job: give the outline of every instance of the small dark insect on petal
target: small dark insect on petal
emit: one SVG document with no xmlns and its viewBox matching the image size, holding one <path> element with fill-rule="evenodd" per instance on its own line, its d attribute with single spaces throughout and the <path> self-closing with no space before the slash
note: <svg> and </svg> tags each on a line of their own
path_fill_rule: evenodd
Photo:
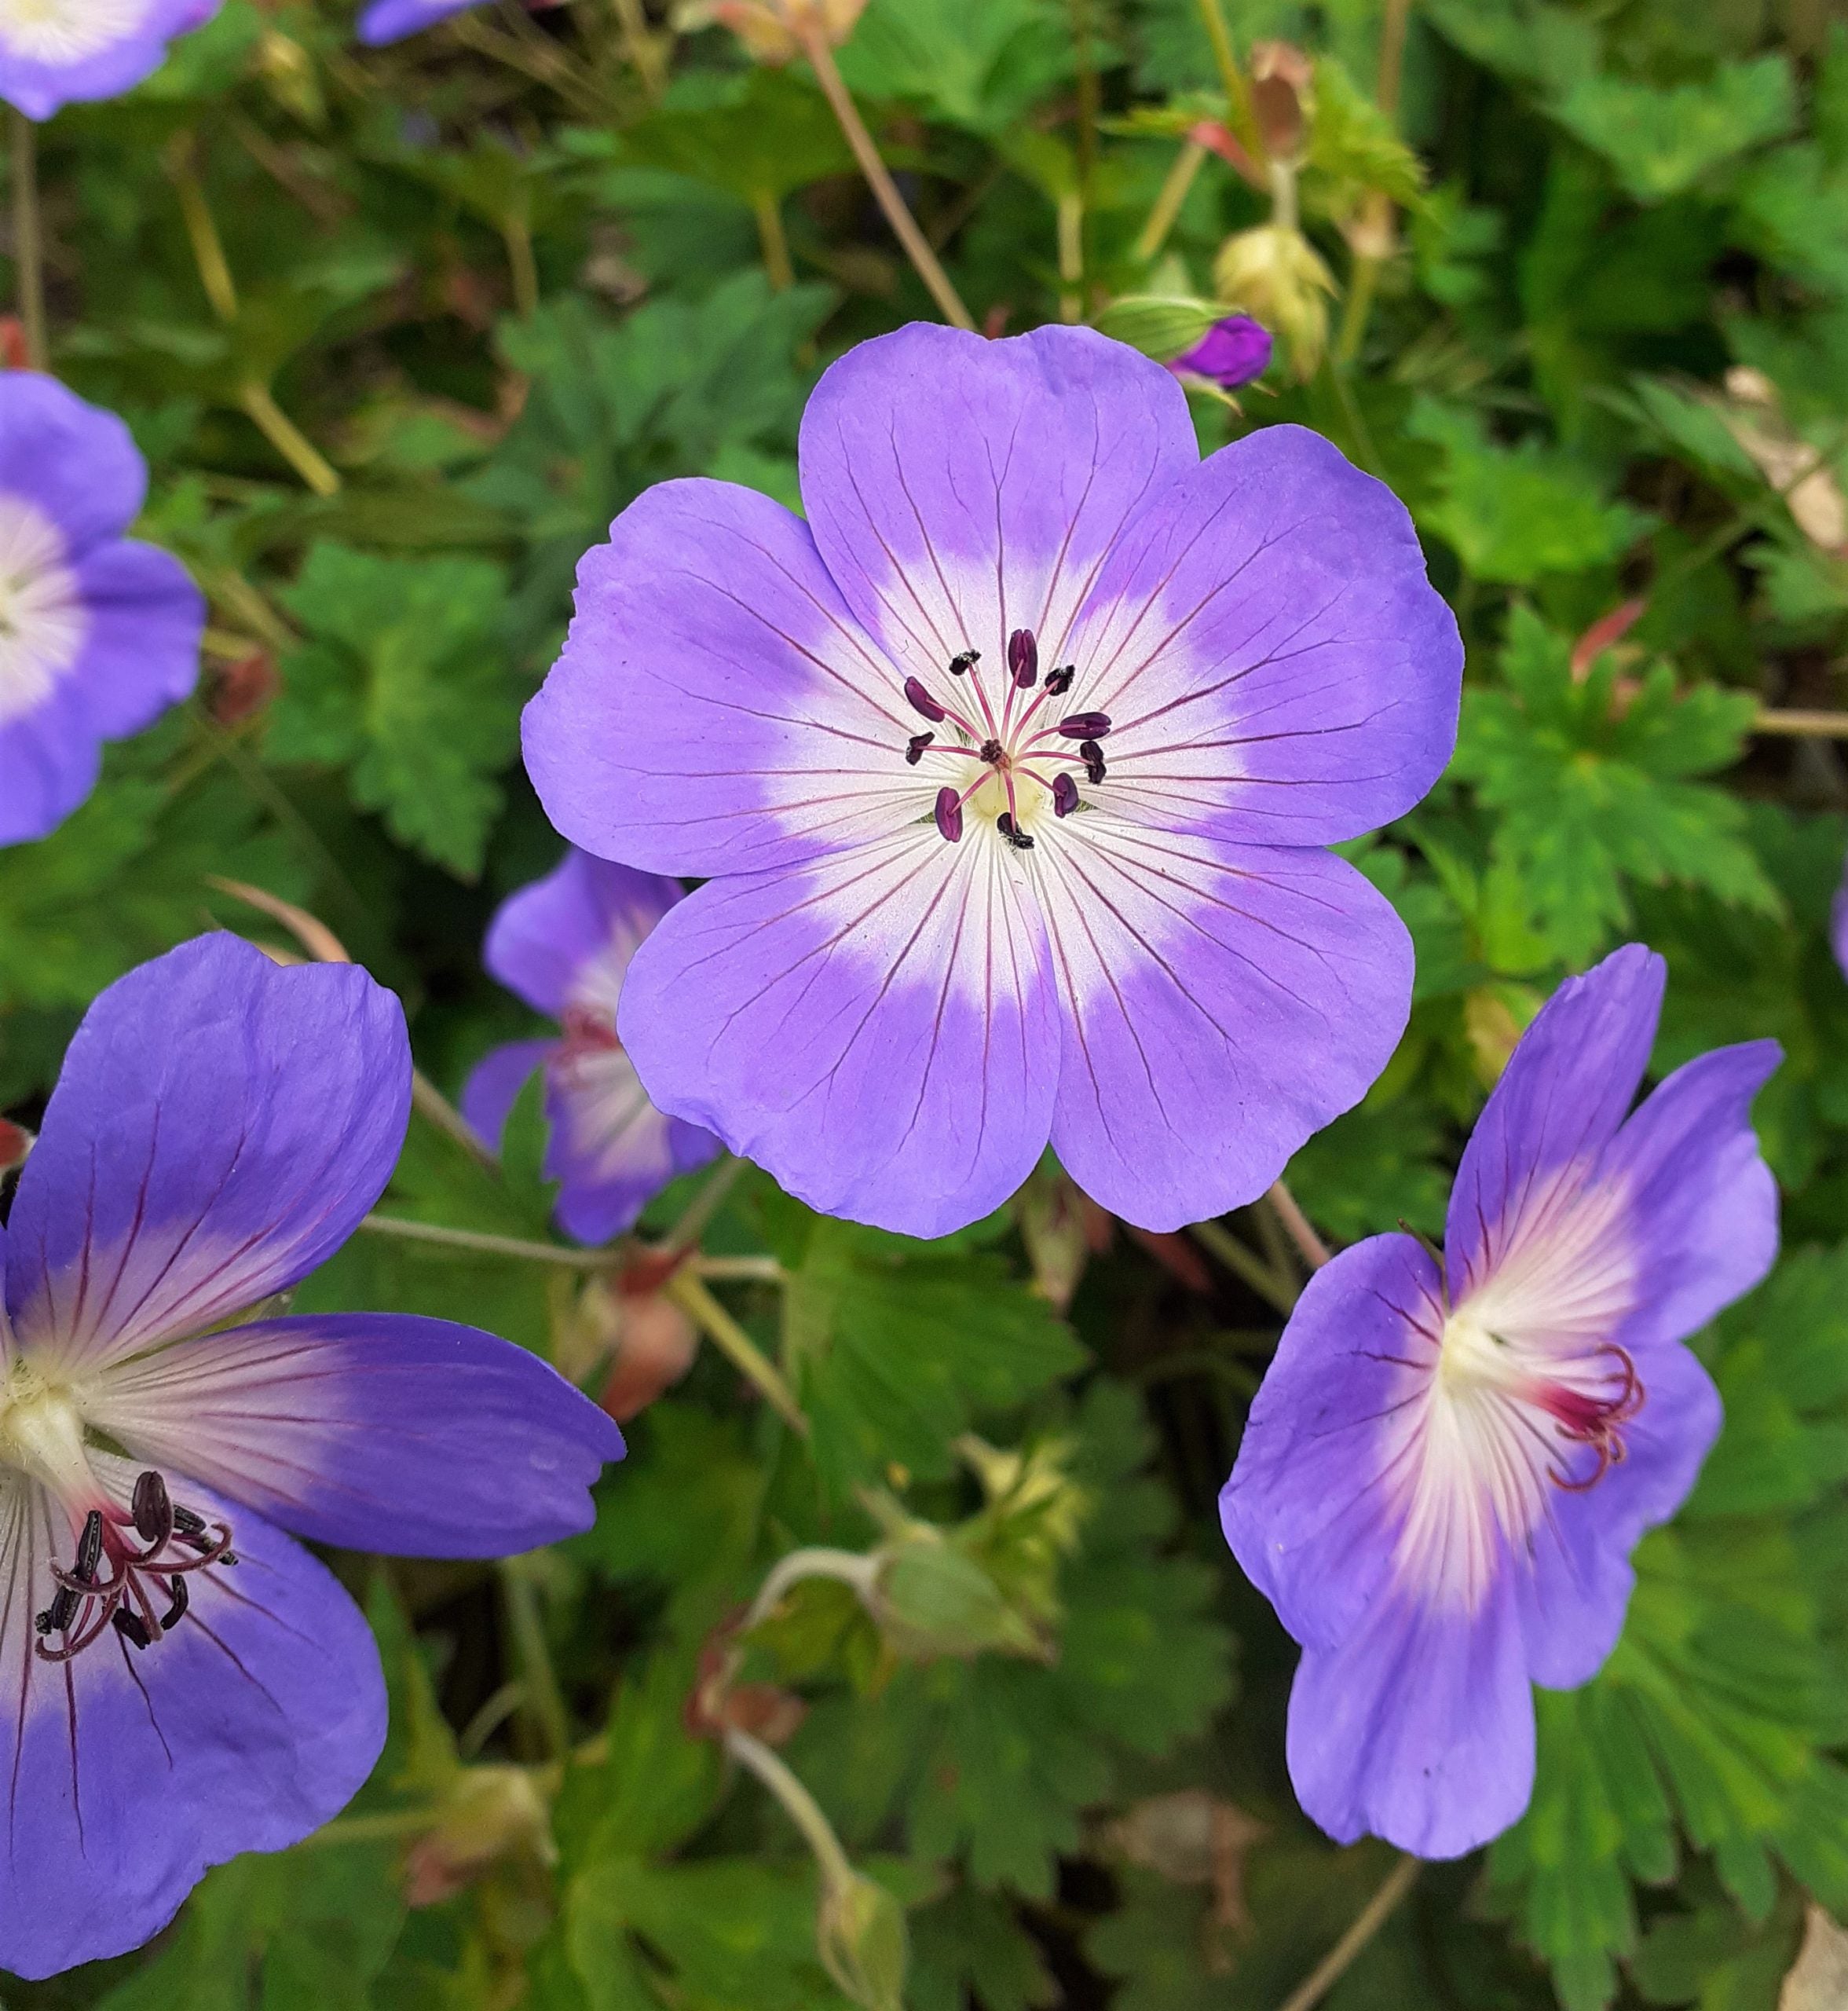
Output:
<svg viewBox="0 0 1848 2011">
<path fill-rule="evenodd" d="M 112 1624 L 115 1630 L 138 1650 L 145 1650 L 151 1645 L 152 1637 L 145 1622 L 136 1614 L 119 1609 L 112 1616 Z"/>
<path fill-rule="evenodd" d="M 75 1575 L 86 1581 L 93 1580 L 102 1555 L 104 1525 L 101 1513 L 93 1510 L 87 1515 L 76 1550 Z"/>
<path fill-rule="evenodd" d="M 990 738 L 983 742 L 979 751 L 980 759 L 991 764 L 999 764 L 1003 757 L 1004 750 L 1001 743 L 997 739 Z"/>
<path fill-rule="evenodd" d="M 1063 818 L 1078 808 L 1079 800 L 1075 781 L 1069 771 L 1062 771 L 1055 778 L 1052 791 L 1053 806 L 1056 816 Z"/>
<path fill-rule="evenodd" d="M 941 835 L 949 842 L 960 841 L 963 828 L 963 811 L 957 792 L 951 787 L 946 786 L 939 789 L 935 805 L 935 820 Z"/>
<path fill-rule="evenodd" d="M 956 676 L 964 675 L 981 660 L 981 653 L 979 650 L 968 648 L 951 658 L 947 667 L 950 674 Z"/>
<path fill-rule="evenodd" d="M 145 1470 L 137 1476 L 132 1496 L 132 1511 L 135 1529 L 145 1542 L 154 1544 L 163 1544 L 173 1533 L 174 1524 L 173 1508 L 163 1478 L 157 1471 Z"/>
<path fill-rule="evenodd" d="M 1112 723 L 1108 715 L 1100 712 L 1085 712 L 1067 716 L 1058 723 L 1057 731 L 1066 737 L 1082 741 L 1095 741 L 1108 735 Z"/>
<path fill-rule="evenodd" d="M 913 737 L 908 741 L 906 757 L 908 764 L 915 766 L 919 763 L 922 753 L 933 743 L 935 737 L 933 733 L 927 731 Z"/>
<path fill-rule="evenodd" d="M 906 678 L 903 687 L 905 697 L 913 709 L 928 720 L 935 722 L 942 721 L 946 716 L 945 709 L 932 696 L 920 681 L 914 676 Z"/>
<path fill-rule="evenodd" d="M 1012 847 L 1023 850 L 1034 848 L 1036 841 L 1031 836 L 1020 832 L 1016 829 L 1012 813 L 1002 813 L 997 819 L 997 829 Z"/>
<path fill-rule="evenodd" d="M 1101 749 L 1094 740 L 1087 740 L 1081 743 L 1078 751 L 1085 764 L 1088 778 L 1094 785 L 1103 780 L 1106 772 L 1106 764 Z"/>
<path fill-rule="evenodd" d="M 1076 676 L 1075 665 L 1067 665 L 1049 672 L 1045 681 L 1046 691 L 1054 696 L 1062 695 L 1070 689 Z"/>
<path fill-rule="evenodd" d="M 1015 686 L 1023 689 L 1031 688 L 1037 681 L 1038 669 L 1037 640 L 1033 631 L 1021 628 L 1012 632 L 1008 639 L 1008 666 Z"/>
</svg>

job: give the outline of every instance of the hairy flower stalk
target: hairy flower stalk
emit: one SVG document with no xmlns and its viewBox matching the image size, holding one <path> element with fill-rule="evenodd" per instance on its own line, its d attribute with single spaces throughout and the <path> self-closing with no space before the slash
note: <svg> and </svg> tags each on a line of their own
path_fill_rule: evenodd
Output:
<svg viewBox="0 0 1848 2011">
<path fill-rule="evenodd" d="M 1051 1144 L 1085 1191 L 1139 1225 L 1167 1229 L 1251 1200 L 1308 1135 L 1362 1096 L 1396 1044 L 1410 998 L 1411 946 L 1389 906 L 1326 847 L 1409 808 L 1441 769 L 1454 738 L 1461 649 L 1401 506 L 1315 434 L 1274 427 L 1200 462 L 1183 389 L 1162 365 L 1087 330 L 1059 328 L 1000 342 L 917 325 L 852 351 L 822 377 L 801 431 L 805 522 L 758 493 L 712 481 L 664 483 L 634 504 L 584 563 L 568 646 L 525 719 L 527 764 L 552 821 L 576 844 L 640 869 L 706 877 L 638 949 L 625 980 L 617 1031 L 655 1104 L 708 1129 L 815 1207 L 921 1236 L 942 1234 L 1004 1202 Z"/>
<path fill-rule="evenodd" d="M 614 1424 L 536 1357 L 477 1329 L 404 1314 L 240 1315 L 290 1288 L 342 1244 L 384 1187 L 409 1113 L 409 1049 L 397 1002 L 353 966 L 281 968 L 234 937 L 198 940 L 124 978 L 97 998 L 74 1040 L 0 1240 L 0 1682 L 13 1702 L 0 1720 L 0 1767 L 9 1808 L 0 1850 L 0 1966 L 32 1978 L 137 1946 L 165 1923 L 204 1870 L 243 1851 L 284 1848 L 333 1816 L 371 1772 L 385 1733 L 385 1687 L 371 1630 L 332 1577 L 284 1532 L 356 1549 L 453 1557 L 505 1555 L 572 1533 L 591 1519 L 587 1485 L 623 1446 Z"/>
<path fill-rule="evenodd" d="M 1751 1099 L 1777 1064 L 1777 1044 L 1762 1041 L 1709 1053 L 1676 1071 L 1632 1114 L 1661 1009 L 1663 960 L 1634 945 L 1561 987 L 1520 1042 L 1468 1145 L 1451 1196 L 1442 1261 L 1407 1234 L 1375 1237 L 1335 1255 L 1308 1283 L 1257 1398 L 1220 1509 L 1231 1548 L 1304 1650 L 1290 1705 L 1288 1763 L 1305 1809 L 1341 1841 L 1371 1832 L 1425 1858 L 1460 1855 L 1510 1826 L 1532 1790 L 1535 1732 L 1531 1683 L 1570 1689 L 1593 1676 L 1618 1639 L 1633 1579 L 1627 1559 L 1639 1536 L 1680 1507 L 1720 1426 L 1718 1396 L 1682 1339 L 1765 1274 L 1777 1251 L 1777 1192 L 1748 1126 Z"/>
</svg>

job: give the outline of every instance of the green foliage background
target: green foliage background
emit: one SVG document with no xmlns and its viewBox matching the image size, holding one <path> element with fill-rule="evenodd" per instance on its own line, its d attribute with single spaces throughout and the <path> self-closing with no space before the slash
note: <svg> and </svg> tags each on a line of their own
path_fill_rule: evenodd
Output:
<svg viewBox="0 0 1848 2011">
<path fill-rule="evenodd" d="M 1340 2011 L 1637 2004 L 1769 2011 L 1810 1897 L 1848 1907 L 1848 993 L 1824 934 L 1848 833 L 1842 740 L 1777 716 L 1838 707 L 1848 636 L 1848 529 L 1827 514 L 1848 473 L 1848 28 L 1817 0 L 1416 0 L 1392 89 L 1396 5 L 1222 0 L 1231 50 L 1284 36 L 1316 59 L 1302 214 L 1335 287 L 1327 354 L 1301 339 L 1236 408 L 1195 401 L 1205 445 L 1279 419 L 1317 426 L 1407 500 L 1469 644 L 1462 730 L 1452 771 L 1413 817 L 1352 852 L 1406 916 L 1420 953 L 1412 1028 L 1367 1104 L 1304 1148 L 1290 1179 L 1327 1236 L 1438 1226 L 1456 1152 L 1514 1036 L 1561 976 L 1638 937 L 1671 966 L 1658 1064 L 1765 1033 L 1788 1053 L 1758 1115 L 1785 1196 L 1787 1256 L 1770 1282 L 1699 1341 L 1728 1401 L 1727 1429 L 1685 1513 L 1645 1542 L 1623 1642 L 1584 1690 L 1542 1698 L 1539 1785 L 1528 1817 L 1477 1860 L 1431 1870 L 1327 2000 Z M 781 1751 L 862 1870 L 909 1916 L 908 2006 L 1239 2011 L 1279 2004 L 1378 1887 L 1392 1854 L 1332 1848 L 1296 1811 L 1281 1760 L 1291 1648 L 1222 1549 L 1213 1504 L 1297 1272 L 1261 1208 L 1194 1239 L 1136 1237 L 1086 1211 L 1049 1164 L 1011 1211 L 933 1247 L 820 1221 L 748 1173 L 704 1234 L 708 1254 L 764 1259 L 712 1289 L 791 1381 L 811 1429 L 796 1436 L 714 1348 L 638 1422 L 589 1535 L 509 1571 L 337 1561 L 378 1625 L 395 1694 L 392 1748 L 351 1817 L 293 1852 L 216 1872 L 152 1951 L 39 1987 L 5 1986 L 7 2005 L 188 2011 L 810 2011 L 845 2002 L 817 1955 L 815 1866 L 783 1811 L 686 1716 L 704 1646 L 792 1551 L 911 1542 L 929 1580 L 915 1611 L 871 1616 L 839 1582 L 806 1584 L 751 1636 L 742 1673 L 808 1706 Z M 807 68 L 752 68 L 734 40 L 630 0 L 485 8 L 385 53 L 359 51 L 345 7 L 236 0 L 127 100 L 63 112 L 41 136 L 57 369 L 131 422 L 154 470 L 145 533 L 183 555 L 213 601 L 199 698 L 109 760 L 96 796 L 49 841 L 0 852 L 0 1106 L 30 1123 L 85 1003 L 118 973 L 213 923 L 284 936 L 214 881 L 245 881 L 312 910 L 405 1000 L 423 1070 L 449 1094 L 489 1044 L 531 1028 L 477 962 L 492 905 L 558 853 L 517 764 L 517 717 L 561 639 L 577 557 L 647 483 L 700 471 L 795 499 L 794 426 L 818 368 L 851 342 L 933 310 L 887 234 Z M 977 319 L 1015 330 L 1142 295 L 1210 296 L 1222 241 L 1266 220 L 1269 199 L 1209 153 L 1158 251 L 1138 240 L 1194 120 L 1239 121 L 1199 0 L 871 0 L 840 66 Z M 408 1308 L 476 1320 L 597 1379 L 601 1312 L 566 1267 L 365 1236 L 308 1283 L 302 1304 Z M 397 1216 L 536 1242 L 551 1236 L 530 1106 L 495 1170 L 419 1119 L 386 1207 Z M 445 1898 L 405 1883 L 433 1835 L 481 1845 Z M 1176 1840 L 1205 1811 L 1231 1841 L 1217 1857 Z M 1029 1463 L 985 1482 L 967 1433 Z M 1378 258 L 1363 225 L 1385 198 L 1397 228 Z"/>
</svg>

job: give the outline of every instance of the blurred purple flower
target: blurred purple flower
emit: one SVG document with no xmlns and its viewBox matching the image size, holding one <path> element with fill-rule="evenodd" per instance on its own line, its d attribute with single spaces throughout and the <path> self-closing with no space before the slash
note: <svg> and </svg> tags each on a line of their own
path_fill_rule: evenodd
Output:
<svg viewBox="0 0 1848 2011">
<path fill-rule="evenodd" d="M 41 0 L 41 4 L 12 6 L 0 12 L 0 97 L 34 120 L 45 120 L 66 104 L 108 98 L 126 92 L 151 75 L 164 61 L 169 40 L 204 25 L 217 12 L 220 0 Z"/>
<path fill-rule="evenodd" d="M 359 41 L 369 46 L 381 46 L 408 38 L 481 3 L 482 0 L 371 0 L 359 16 L 357 31 Z"/>
<path fill-rule="evenodd" d="M 517 1042 L 493 1049 L 475 1068 L 463 1093 L 463 1113 L 485 1139 L 497 1143 L 518 1093 L 536 1069 L 543 1068 L 550 1141 L 543 1170 L 561 1183 L 555 1217 L 566 1233 L 586 1244 L 601 1244 L 631 1225 L 649 1200 L 678 1175 L 708 1162 L 719 1148 L 711 1133 L 661 1113 L 652 1104 L 616 1034 L 617 1003 L 631 957 L 661 918 L 684 896 L 679 884 L 573 852 L 548 876 L 510 896 L 491 923 L 483 959 L 491 973 L 529 1006 L 562 1026 L 562 1038 Z"/>
<path fill-rule="evenodd" d="M 101 743 L 137 732 L 194 688 L 205 614 L 203 599 L 174 557 L 122 535 L 139 513 L 145 493 L 145 467 L 121 419 L 85 403 L 50 377 L 26 372 L 0 372 L 0 845 L 43 837 L 89 796 L 99 774 Z"/>
<path fill-rule="evenodd" d="M 0 1767 L 10 1811 L 0 1850 L 0 1967 L 34 1978 L 136 1947 L 162 1927 L 206 1868 L 244 1851 L 284 1848 L 330 1819 L 364 1781 L 381 1749 L 386 1699 L 372 1634 L 331 1574 L 281 1532 L 360 1550 L 450 1557 L 500 1555 L 558 1539 L 589 1525 L 588 1484 L 623 1446 L 614 1425 L 540 1359 L 476 1329 L 407 1314 L 269 1315 L 260 1309 L 337 1250 L 380 1193 L 395 1163 L 408 1115 L 411 1059 L 397 1001 L 353 966 L 280 968 L 236 938 L 207 936 L 129 974 L 96 1000 L 73 1041 L 4 1232 L 5 1317 L 0 1320 L 0 1548 L 5 1551 Z"/>
<path fill-rule="evenodd" d="M 1520 1042 L 1467 1146 L 1450 1202 L 1442 1264 L 1408 1234 L 1376 1236 L 1341 1252 L 1310 1281 L 1257 1397 L 1220 1509 L 1237 1559 L 1304 1650 L 1290 1702 L 1287 1762 L 1304 1809 L 1341 1842 L 1370 1832 L 1425 1858 L 1461 1855 L 1514 1822 L 1531 1797 L 1535 1756 L 1531 1683 L 1569 1689 L 1590 1679 L 1617 1643 L 1634 1579 L 1628 1558 L 1641 1532 L 1669 1518 L 1687 1495 L 1722 1421 L 1718 1393 L 1682 1339 L 1762 1277 L 1777 1253 L 1777 1190 L 1749 1126 L 1750 1102 L 1780 1057 L 1769 1040 L 1713 1051 L 1677 1070 L 1631 1115 L 1660 1015 L 1663 960 L 1633 944 L 1560 989 Z"/>
<path fill-rule="evenodd" d="M 800 447 L 806 521 L 755 491 L 709 480 L 664 482 L 635 502 L 583 563 L 567 646 L 525 720 L 527 764 L 551 819 L 576 844 L 641 868 L 708 877 L 637 953 L 618 1025 L 654 1101 L 713 1130 L 815 1207 L 921 1236 L 940 1235 L 994 1208 L 1020 1184 L 1050 1141 L 1082 1189 L 1135 1224 L 1166 1229 L 1253 1199 L 1308 1135 L 1359 1099 L 1392 1053 L 1409 1008 L 1411 947 L 1392 909 L 1353 868 L 1322 848 L 1400 815 L 1430 787 L 1453 746 L 1462 653 L 1402 505 L 1315 434 L 1276 427 L 1200 461 L 1184 394 L 1163 367 L 1087 329 L 1051 328 L 1005 342 L 918 325 L 859 346 L 826 372 L 807 406 Z"/>
<path fill-rule="evenodd" d="M 1206 379 L 1224 390 L 1233 390 L 1258 377 L 1267 369 L 1272 359 L 1273 345 L 1271 334 L 1261 324 L 1245 315 L 1233 315 L 1217 321 L 1192 348 L 1168 362 L 1167 368 L 1179 376 L 1193 375 Z"/>
<path fill-rule="evenodd" d="M 1848 976 L 1848 863 L 1845 863 L 1843 879 L 1832 900 L 1830 919 L 1830 941 L 1837 962 L 1845 976 Z"/>
</svg>

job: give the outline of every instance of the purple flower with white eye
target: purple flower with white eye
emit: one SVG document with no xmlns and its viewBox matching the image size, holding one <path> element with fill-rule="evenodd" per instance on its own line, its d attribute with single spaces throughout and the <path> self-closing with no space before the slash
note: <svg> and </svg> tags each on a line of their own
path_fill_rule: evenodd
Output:
<svg viewBox="0 0 1848 2011">
<path fill-rule="evenodd" d="M 34 120 L 46 120 L 65 104 L 109 98 L 129 90 L 161 67 L 170 39 L 201 27 L 217 13 L 219 0 L 16 0 L 0 9 L 0 97 Z"/>
<path fill-rule="evenodd" d="M 1051 328 L 1007 342 L 917 325 L 858 347 L 822 378 L 800 431 L 804 521 L 757 492 L 708 480 L 663 483 L 634 503 L 583 563 L 567 646 L 525 720 L 526 762 L 550 816 L 573 843 L 642 869 L 708 877 L 637 952 L 618 1026 L 656 1104 L 711 1129 L 816 1207 L 921 1236 L 940 1235 L 997 1207 L 1052 1145 L 1081 1187 L 1133 1223 L 1165 1229 L 1251 1200 L 1308 1135 L 1359 1099 L 1392 1053 L 1409 1008 L 1411 946 L 1391 907 L 1327 847 L 1410 808 L 1439 774 L 1453 745 L 1462 652 L 1403 507 L 1315 434 L 1278 427 L 1199 460 L 1183 389 L 1163 367 L 1087 329 Z"/>
<path fill-rule="evenodd" d="M 372 0 L 359 16 L 357 31 L 359 41 L 369 46 L 386 46 L 416 34 L 452 16 L 481 3 L 481 0 Z"/>
<path fill-rule="evenodd" d="M 206 1868 L 245 1851 L 284 1848 L 331 1818 L 365 1780 L 382 1747 L 386 1702 L 376 1647 L 362 1617 L 327 1570 L 282 1532 L 361 1550 L 448 1557 L 505 1555 L 561 1538 L 591 1521 L 587 1485 L 623 1447 L 614 1424 L 540 1360 L 486 1333 L 439 1320 L 390 1313 L 282 1316 L 264 1309 L 341 1245 L 383 1189 L 407 1125 L 412 1068 L 398 1002 L 354 966 L 278 967 L 235 937 L 196 940 L 124 977 L 95 1001 L 71 1045 L 0 1241 L 5 1284 L 0 1348 L 0 1763 L 9 1814 L 0 1851 L 0 1966 L 32 1978 L 134 1947 L 162 1927 Z"/>
<path fill-rule="evenodd" d="M 684 895 L 679 883 L 572 852 L 550 875 L 512 895 L 495 914 L 483 956 L 489 972 L 535 1011 L 560 1024 L 562 1037 L 507 1043 L 490 1051 L 473 1071 L 461 1100 L 464 1115 L 485 1139 L 497 1143 L 517 1095 L 536 1069 L 543 1069 L 550 1137 L 544 1174 L 561 1182 L 555 1218 L 565 1233 L 587 1244 L 603 1244 L 631 1225 L 649 1200 L 675 1177 L 708 1162 L 719 1148 L 710 1133 L 659 1112 L 652 1104 L 616 1033 L 617 1006 L 628 964 L 644 939 Z"/>
<path fill-rule="evenodd" d="M 86 404 L 52 378 L 26 372 L 0 372 L 0 845 L 42 837 L 86 799 L 98 778 L 101 743 L 135 733 L 191 691 L 196 680 L 205 603 L 181 566 L 168 553 L 122 536 L 142 507 L 146 468 L 121 419 Z"/>
<path fill-rule="evenodd" d="M 1769 1040 L 1709 1052 L 1673 1073 L 1631 1114 L 1660 1015 L 1662 959 L 1633 944 L 1561 987 L 1520 1042 L 1467 1146 L 1450 1202 L 1442 1263 L 1410 1235 L 1378 1236 L 1340 1253 L 1309 1282 L 1258 1394 L 1220 1510 L 1237 1559 L 1304 1649 L 1290 1703 L 1287 1764 L 1305 1811 L 1341 1842 L 1370 1832 L 1429 1859 L 1461 1855 L 1517 1820 L 1532 1790 L 1535 1731 L 1530 1684 L 1570 1689 L 1590 1679 L 1617 1643 L 1634 1579 L 1629 1555 L 1643 1531 L 1670 1518 L 1688 1494 L 1722 1420 L 1718 1393 L 1682 1339 L 1762 1277 L 1777 1253 L 1777 1192 L 1748 1123 L 1751 1101 L 1780 1057 Z"/>
<path fill-rule="evenodd" d="M 1177 375 L 1201 377 L 1224 390 L 1233 390 L 1260 376 L 1268 367 L 1274 351 L 1272 335 L 1261 324 L 1245 315 L 1231 315 L 1216 322 L 1200 340 L 1183 354 L 1170 360 L 1166 367 Z"/>
</svg>

